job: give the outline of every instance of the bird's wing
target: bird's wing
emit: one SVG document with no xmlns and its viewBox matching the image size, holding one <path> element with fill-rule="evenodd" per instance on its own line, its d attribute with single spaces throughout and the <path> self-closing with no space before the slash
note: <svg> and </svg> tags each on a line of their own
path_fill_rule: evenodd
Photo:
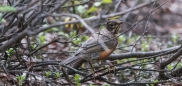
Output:
<svg viewBox="0 0 182 86">
<path fill-rule="evenodd" d="M 96 37 L 92 36 L 88 38 L 90 39 L 86 39 L 88 40 L 84 42 L 81 47 L 77 50 L 73 56 L 68 58 L 62 62 L 63 64 L 73 66 L 74 64 L 75 63 L 81 60 L 83 59 L 81 58 L 80 58 L 79 54 L 80 56 L 80 52 L 81 53 L 87 52 L 84 50 L 89 50 L 87 49 L 91 48 L 91 46 L 94 46 L 92 45 L 97 43 L 96 39 L 97 40 L 96 38 L 99 36 L 97 35 L 94 36 L 98 36 Z M 101 49 L 99 47 L 96 48 Z"/>
<path fill-rule="evenodd" d="M 87 41 L 85 41 L 75 54 L 76 55 L 80 54 L 81 53 L 88 53 L 99 52 L 104 50 L 103 47 L 99 42 L 99 40 L 101 40 L 102 38 L 102 40 L 108 48 L 112 48 L 113 46 L 117 44 L 117 40 L 113 39 L 110 40 L 110 37 L 107 36 L 103 34 L 96 34 L 92 35 Z"/>
<path fill-rule="evenodd" d="M 108 38 L 108 37 L 104 35 L 100 34 L 95 34 L 90 37 L 89 38 L 89 39 L 82 44 L 82 45 L 73 56 L 68 58 L 69 59 L 64 60 L 63 63 L 64 64 L 75 65 L 73 64 L 79 61 L 84 59 L 82 57 L 81 55 L 84 54 L 86 55 L 88 53 L 96 53 L 100 52 L 104 50 L 100 43 L 99 44 L 98 40 L 102 39 L 105 44 L 108 48 L 111 48 L 117 44 L 117 41 L 113 39 L 111 40 L 106 39 Z M 96 56 L 95 58 L 97 58 Z"/>
</svg>

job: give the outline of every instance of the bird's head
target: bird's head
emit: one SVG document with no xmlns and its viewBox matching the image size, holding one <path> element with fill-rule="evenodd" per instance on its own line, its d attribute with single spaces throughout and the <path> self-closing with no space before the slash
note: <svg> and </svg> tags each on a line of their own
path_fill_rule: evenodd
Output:
<svg viewBox="0 0 182 86">
<path fill-rule="evenodd" d="M 119 30 L 120 26 L 123 22 L 124 21 L 114 20 L 108 20 L 106 26 L 107 29 L 111 32 L 115 34 L 117 34 Z"/>
</svg>

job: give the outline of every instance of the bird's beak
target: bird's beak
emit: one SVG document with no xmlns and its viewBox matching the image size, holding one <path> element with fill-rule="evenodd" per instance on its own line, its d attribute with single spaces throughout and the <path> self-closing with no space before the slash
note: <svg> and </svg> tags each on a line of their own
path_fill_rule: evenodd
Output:
<svg viewBox="0 0 182 86">
<path fill-rule="evenodd" d="M 118 21 L 119 26 L 120 25 L 123 24 L 123 21 Z"/>
<path fill-rule="evenodd" d="M 118 31 L 119 31 L 121 23 L 122 25 L 123 23 L 123 21 L 118 21 L 118 23 L 117 27 L 115 31 L 115 33 L 116 35 Z"/>
</svg>

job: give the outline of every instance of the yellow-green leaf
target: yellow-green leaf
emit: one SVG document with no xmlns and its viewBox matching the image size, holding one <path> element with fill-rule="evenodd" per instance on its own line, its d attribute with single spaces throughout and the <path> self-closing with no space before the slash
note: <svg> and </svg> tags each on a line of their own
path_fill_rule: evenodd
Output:
<svg viewBox="0 0 182 86">
<path fill-rule="evenodd" d="M 87 13 L 91 13 L 97 11 L 99 9 L 93 6 L 87 11 Z"/>
<path fill-rule="evenodd" d="M 74 1 L 74 5 L 80 4 L 80 2 L 78 1 Z"/>
<path fill-rule="evenodd" d="M 14 7 L 8 6 L 0 6 L 0 12 L 16 12 L 16 9 Z"/>
<path fill-rule="evenodd" d="M 102 0 L 102 3 L 107 4 L 113 3 L 112 2 L 112 0 Z"/>
</svg>

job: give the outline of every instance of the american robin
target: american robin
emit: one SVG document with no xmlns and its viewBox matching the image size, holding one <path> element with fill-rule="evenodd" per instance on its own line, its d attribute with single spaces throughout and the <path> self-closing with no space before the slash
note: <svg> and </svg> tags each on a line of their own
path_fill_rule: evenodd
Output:
<svg viewBox="0 0 182 86">
<path fill-rule="evenodd" d="M 93 60 L 105 60 L 115 49 L 118 43 L 118 39 L 116 35 L 119 30 L 120 26 L 123 22 L 116 20 L 108 20 L 106 25 L 106 29 L 100 29 L 102 30 L 95 34 L 93 34 L 90 38 L 89 36 L 88 40 L 83 43 L 81 47 L 77 50 L 73 56 L 68 58 L 62 62 L 60 63 L 62 64 L 71 66 L 71 67 L 75 65 L 75 63 L 76 63 L 82 60 L 85 60 L 89 62 Z M 109 49 L 105 50 L 101 45 L 102 44 L 97 41 L 99 40 L 103 40 L 103 42 L 107 47 Z"/>
</svg>

